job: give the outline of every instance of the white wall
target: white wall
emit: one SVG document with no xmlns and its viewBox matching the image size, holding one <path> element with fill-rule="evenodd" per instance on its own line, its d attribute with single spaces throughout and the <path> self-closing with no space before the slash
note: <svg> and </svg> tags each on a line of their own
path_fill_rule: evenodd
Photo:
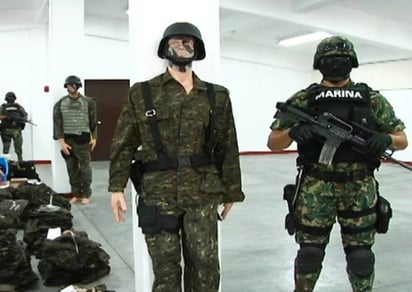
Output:
<svg viewBox="0 0 412 292">
<path fill-rule="evenodd" d="M 254 47 L 250 44 L 221 41 L 221 71 L 219 80 L 209 80 L 221 84 L 230 89 L 239 141 L 240 151 L 267 151 L 266 143 L 277 101 L 283 101 L 299 89 L 304 88 L 312 82 L 320 81 L 320 75 L 311 69 L 312 59 L 266 48 Z M 51 148 L 54 142 L 52 138 L 52 122 L 51 109 L 53 103 L 49 94 L 43 92 L 43 86 L 48 84 L 47 69 L 47 30 L 44 28 L 0 33 L 0 42 L 9 45 L 0 47 L 0 62 L 2 66 L 0 73 L 0 98 L 2 99 L 7 91 L 15 91 L 19 102 L 26 108 L 30 117 L 38 126 L 34 127 L 28 125 L 24 133 L 24 155 L 26 159 L 41 160 L 50 160 Z M 112 33 L 101 36 L 97 24 L 93 23 L 87 30 L 82 42 L 83 50 L 82 56 L 73 56 L 73 62 L 77 62 L 78 72 L 67 72 L 67 75 L 76 74 L 83 79 L 130 79 L 131 68 L 128 64 L 128 43 L 123 33 L 119 33 L 119 38 L 112 37 Z M 412 61 L 389 62 L 391 63 L 361 65 L 358 69 L 353 69 L 352 78 L 356 81 L 362 81 L 377 89 L 403 89 L 411 87 L 412 77 L 408 72 L 412 65 Z M 407 126 L 412 124 L 412 116 L 401 117 Z M 408 97 L 402 101 L 402 105 L 410 107 L 410 102 Z M 412 154 L 406 152 L 405 160 L 412 161 Z M 61 93 L 65 94 L 62 81 Z M 396 112 L 399 105 L 394 104 Z M 200 78 L 204 77 L 199 69 Z M 196 62 L 194 68 L 196 72 Z"/>
<path fill-rule="evenodd" d="M 230 42 L 222 42 L 221 70 L 221 83 L 230 90 L 237 131 L 240 151 L 268 151 L 266 144 L 274 114 L 276 110 L 275 106 L 277 101 L 283 101 L 289 97 L 298 90 L 306 86 L 310 80 L 310 70 L 302 69 L 307 60 L 291 55 L 285 55 L 280 52 L 259 47 L 254 47 L 250 45 Z"/>
</svg>

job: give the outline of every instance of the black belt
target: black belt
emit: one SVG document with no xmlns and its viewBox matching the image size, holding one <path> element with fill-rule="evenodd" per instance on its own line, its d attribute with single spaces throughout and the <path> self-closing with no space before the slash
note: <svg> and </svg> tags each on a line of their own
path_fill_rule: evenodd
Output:
<svg viewBox="0 0 412 292">
<path fill-rule="evenodd" d="M 321 180 L 328 182 L 332 182 L 345 183 L 351 181 L 363 180 L 367 177 L 373 176 L 373 169 L 365 169 L 348 172 L 323 171 L 313 168 L 308 168 L 310 169 L 305 169 L 305 172 L 309 175 L 318 179 Z"/>
<path fill-rule="evenodd" d="M 153 161 L 146 162 L 141 164 L 140 169 L 143 173 L 146 172 L 155 171 L 168 170 L 177 169 L 181 167 L 190 167 L 203 166 L 207 165 L 214 164 L 214 158 L 210 157 L 211 156 L 204 154 L 199 155 L 189 156 L 170 157 L 166 157 Z"/>
</svg>

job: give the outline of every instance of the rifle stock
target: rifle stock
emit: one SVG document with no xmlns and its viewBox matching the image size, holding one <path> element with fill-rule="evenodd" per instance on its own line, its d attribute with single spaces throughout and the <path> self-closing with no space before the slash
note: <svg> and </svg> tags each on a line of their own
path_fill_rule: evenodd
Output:
<svg viewBox="0 0 412 292">
<path fill-rule="evenodd" d="M 281 117 L 284 115 L 292 121 L 306 123 L 313 126 L 314 132 L 326 139 L 320 155 L 319 163 L 330 164 L 337 149 L 342 142 L 350 142 L 353 146 L 354 150 L 364 153 L 366 142 L 366 140 L 360 136 L 353 134 L 354 126 L 358 127 L 365 131 L 372 132 L 357 124 L 350 124 L 340 119 L 329 112 L 325 112 L 317 116 L 313 116 L 288 103 L 283 102 L 279 102 L 275 105 L 278 110 L 274 117 Z M 383 158 L 393 162 L 407 169 L 412 171 L 412 167 L 403 162 L 391 157 L 395 149 L 387 149 L 382 155 Z"/>
</svg>

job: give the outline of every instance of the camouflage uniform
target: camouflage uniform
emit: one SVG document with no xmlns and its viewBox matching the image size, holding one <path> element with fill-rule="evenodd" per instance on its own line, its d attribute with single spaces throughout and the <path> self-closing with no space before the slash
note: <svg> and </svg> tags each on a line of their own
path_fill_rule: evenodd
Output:
<svg viewBox="0 0 412 292">
<path fill-rule="evenodd" d="M 68 95 L 61 98 L 54 106 L 53 112 L 54 134 L 53 138 L 56 140 L 64 138 L 65 142 L 72 147 L 70 156 L 62 155 L 66 163 L 71 189 L 71 193 L 78 198 L 90 198 L 92 192 L 91 188 L 92 178 L 92 170 L 90 164 L 91 158 L 90 139 L 92 138 L 96 139 L 97 135 L 97 125 L 96 104 L 94 99 L 81 95 L 76 100 L 72 99 Z M 78 111 L 83 110 L 87 112 L 88 118 L 85 125 L 79 125 L 79 130 L 77 134 L 73 133 L 66 133 L 64 129 L 65 120 L 71 118 L 62 111 L 62 102 L 72 102 L 79 106 Z"/>
<path fill-rule="evenodd" d="M 301 246 L 317 246 L 323 251 L 329 241 L 330 232 L 337 217 L 341 230 L 342 241 L 348 264 L 351 260 L 347 253 L 364 248 L 368 250 L 374 244 L 375 228 L 368 228 L 376 223 L 376 212 L 366 212 L 374 207 L 377 201 L 377 183 L 372 174 L 361 179 L 342 182 L 328 181 L 312 176 L 310 171 L 304 173 L 299 194 L 296 203 L 295 211 L 298 222 L 304 226 L 324 229 L 325 232 L 311 232 L 306 229 L 296 231 L 295 240 Z M 406 127 L 395 115 L 392 107 L 384 97 L 377 91 L 370 90 L 370 102 L 374 116 L 374 121 L 377 126 L 377 131 L 388 133 L 394 131 L 401 131 Z M 321 270 L 321 265 L 324 255 L 324 251 L 320 258 L 319 269 L 310 271 L 304 267 L 306 263 L 299 262 L 297 257 L 295 261 L 295 291 L 313 291 Z M 369 167 L 368 163 L 346 162 L 341 162 L 328 165 L 316 163 L 310 166 L 317 171 L 328 171 L 340 173 L 362 171 Z M 347 268 L 348 276 L 354 291 L 371 291 L 374 278 L 374 271 L 366 271 L 361 275 L 355 275 Z M 304 108 L 308 108 L 308 90 L 301 90 L 289 99 L 290 104 Z M 271 125 L 272 130 L 278 130 L 289 129 L 294 123 L 278 117 Z M 369 259 L 373 268 L 374 257 L 372 253 Z M 344 214 L 356 214 L 357 211 L 358 216 L 352 217 Z M 352 80 L 347 86 L 355 86 Z M 306 260 L 311 261 L 310 256 Z"/>
<path fill-rule="evenodd" d="M 22 106 L 16 103 L 4 103 L 1 107 L 0 112 L 0 116 L 5 116 L 5 119 L 2 120 L 1 127 L 1 137 L 3 145 L 3 153 L 8 154 L 10 149 L 11 141 L 13 140 L 14 149 L 16 153 L 18 160 L 21 161 L 23 160 L 22 153 L 23 152 L 22 147 L 23 143 L 22 130 L 24 129 L 25 123 L 24 121 L 18 121 L 9 115 L 16 115 L 16 117 L 23 120 L 27 120 L 27 113 Z"/>
<path fill-rule="evenodd" d="M 217 145 L 215 151 L 216 163 L 194 167 L 180 167 L 174 170 L 152 171 L 143 174 L 141 198 L 146 205 L 155 205 L 159 207 L 161 214 L 172 215 L 182 218 L 181 232 L 167 232 L 163 230 L 156 234 L 146 234 L 145 238 L 152 261 L 155 278 L 152 291 L 181 291 L 181 249 L 185 260 L 184 271 L 184 283 L 186 292 L 218 291 L 220 274 L 219 269 L 217 234 L 217 205 L 221 203 L 243 201 L 244 197 L 241 187 L 241 179 L 236 134 L 228 90 L 221 86 L 214 85 L 216 93 L 216 139 Z M 194 75 L 194 87 L 188 95 L 184 89 L 167 71 L 149 81 L 161 136 L 169 157 L 191 156 L 205 151 L 207 143 L 207 130 L 210 120 L 210 106 L 208 101 L 206 84 Z M 113 192 L 123 192 L 128 179 L 130 166 L 135 151 L 139 146 L 138 157 L 143 162 L 157 160 L 157 152 L 145 108 L 141 90 L 141 84 L 137 83 L 131 88 L 118 122 L 111 149 L 110 177 L 108 191 Z"/>
</svg>

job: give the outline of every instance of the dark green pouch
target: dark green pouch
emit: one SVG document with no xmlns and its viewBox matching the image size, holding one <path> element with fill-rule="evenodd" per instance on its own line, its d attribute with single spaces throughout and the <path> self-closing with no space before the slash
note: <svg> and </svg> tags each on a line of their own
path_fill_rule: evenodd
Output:
<svg viewBox="0 0 412 292">
<path fill-rule="evenodd" d="M 141 199 L 139 199 L 139 204 L 137 207 L 137 213 L 139 222 L 138 225 L 142 230 L 143 235 L 144 234 L 155 234 L 160 233 L 160 215 L 159 208 L 155 205 L 147 205 L 143 204 Z"/>
</svg>

